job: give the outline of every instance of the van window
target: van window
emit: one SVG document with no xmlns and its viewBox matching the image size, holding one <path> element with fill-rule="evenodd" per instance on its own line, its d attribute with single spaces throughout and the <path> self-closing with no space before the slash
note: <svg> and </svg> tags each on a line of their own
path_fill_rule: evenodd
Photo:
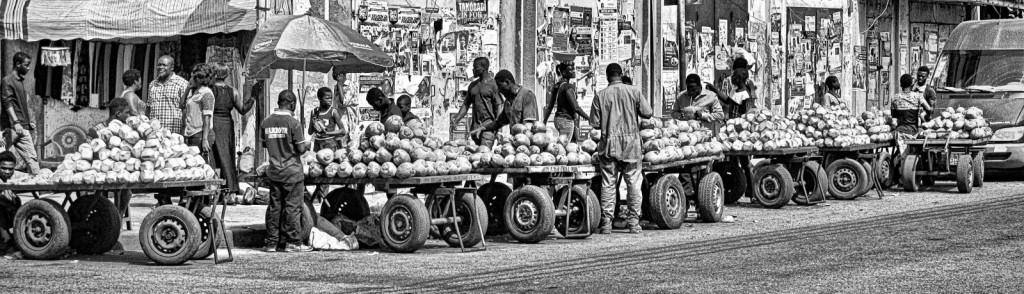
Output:
<svg viewBox="0 0 1024 294">
<path fill-rule="evenodd" d="M 1024 91 L 1024 54 L 1024 50 L 1001 50 L 997 51 L 946 51 L 939 62 L 940 66 L 944 64 L 944 68 L 939 68 L 935 75 L 939 80 L 937 87 L 949 87 L 957 89 L 984 89 L 984 91 Z"/>
</svg>

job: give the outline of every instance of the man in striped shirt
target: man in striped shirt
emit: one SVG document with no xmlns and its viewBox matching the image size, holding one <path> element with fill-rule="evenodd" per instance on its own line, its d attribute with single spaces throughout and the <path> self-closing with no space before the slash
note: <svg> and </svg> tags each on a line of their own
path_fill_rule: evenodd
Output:
<svg viewBox="0 0 1024 294">
<path fill-rule="evenodd" d="M 189 85 L 188 81 L 174 73 L 175 60 L 171 56 L 164 55 L 159 58 L 156 68 L 157 79 L 151 82 L 149 89 L 148 103 L 150 107 L 148 116 L 153 119 L 159 121 L 162 127 L 178 134 L 183 134 L 183 117 L 181 106 Z"/>
</svg>

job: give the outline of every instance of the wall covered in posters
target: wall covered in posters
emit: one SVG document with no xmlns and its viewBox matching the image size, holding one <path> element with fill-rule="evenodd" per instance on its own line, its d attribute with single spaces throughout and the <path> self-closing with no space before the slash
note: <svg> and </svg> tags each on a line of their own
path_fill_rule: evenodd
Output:
<svg viewBox="0 0 1024 294">
<path fill-rule="evenodd" d="M 787 107 L 790 112 L 810 103 L 819 103 L 822 92 L 820 88 L 828 76 L 835 76 L 841 78 L 843 73 L 843 49 L 842 44 L 843 24 L 842 9 L 836 9 L 793 7 L 786 8 L 788 23 L 788 38 L 787 42 L 790 52 L 786 77 L 789 90 Z M 850 101 L 849 97 L 844 97 L 846 101 Z"/>
</svg>

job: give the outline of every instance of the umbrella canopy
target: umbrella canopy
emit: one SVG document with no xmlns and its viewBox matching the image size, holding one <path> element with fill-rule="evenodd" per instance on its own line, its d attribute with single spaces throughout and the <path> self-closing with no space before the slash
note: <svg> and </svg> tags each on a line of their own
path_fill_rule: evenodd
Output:
<svg viewBox="0 0 1024 294">
<path fill-rule="evenodd" d="M 245 69 L 246 75 L 255 78 L 268 78 L 271 70 L 278 69 L 288 69 L 328 73 L 336 65 L 349 73 L 380 72 L 394 66 L 394 59 L 382 51 L 374 44 L 357 32 L 339 23 L 305 15 L 270 16 L 264 25 L 260 27 L 253 41 Z"/>
</svg>

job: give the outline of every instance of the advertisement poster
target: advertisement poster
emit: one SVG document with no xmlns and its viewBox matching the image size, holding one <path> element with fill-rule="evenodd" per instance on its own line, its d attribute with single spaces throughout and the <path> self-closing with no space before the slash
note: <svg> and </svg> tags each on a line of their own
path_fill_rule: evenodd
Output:
<svg viewBox="0 0 1024 294">
<path fill-rule="evenodd" d="M 724 19 L 719 19 L 718 36 L 715 52 L 712 53 L 715 61 L 715 68 L 718 70 L 728 70 L 729 68 L 728 60 L 730 48 L 728 46 L 728 41 L 729 37 L 728 32 L 728 21 Z"/>
<path fill-rule="evenodd" d="M 699 60 L 698 67 L 698 73 L 703 81 L 714 81 L 714 55 L 713 44 L 714 32 L 711 27 L 703 26 L 700 33 L 698 36 L 697 60 Z"/>
<path fill-rule="evenodd" d="M 586 11 L 590 10 L 590 8 L 579 6 L 570 6 L 569 11 L 569 26 L 575 27 L 588 26 L 584 19 L 585 10 Z"/>
<path fill-rule="evenodd" d="M 487 15 L 488 9 L 486 0 L 456 0 L 456 9 L 458 24 L 464 26 L 482 25 L 486 24 L 488 16 Z"/>
<path fill-rule="evenodd" d="M 385 77 L 381 74 L 363 74 L 358 77 L 359 93 L 365 93 L 375 87 L 382 87 Z"/>
<path fill-rule="evenodd" d="M 593 55 L 594 50 L 593 41 L 593 27 L 575 27 L 572 36 L 572 41 L 577 52 L 584 55 Z"/>
<path fill-rule="evenodd" d="M 470 112 L 466 114 L 461 121 L 456 122 L 455 119 L 457 113 L 449 113 L 449 122 L 451 122 L 450 136 L 451 140 L 468 140 L 470 139 L 468 135 L 469 129 L 469 121 L 472 116 Z"/>
<path fill-rule="evenodd" d="M 561 7 L 555 7 L 553 13 L 550 24 L 550 33 L 553 39 L 552 49 L 555 51 L 567 51 L 569 48 L 568 39 L 569 27 L 568 23 L 569 19 L 569 8 Z"/>
</svg>

